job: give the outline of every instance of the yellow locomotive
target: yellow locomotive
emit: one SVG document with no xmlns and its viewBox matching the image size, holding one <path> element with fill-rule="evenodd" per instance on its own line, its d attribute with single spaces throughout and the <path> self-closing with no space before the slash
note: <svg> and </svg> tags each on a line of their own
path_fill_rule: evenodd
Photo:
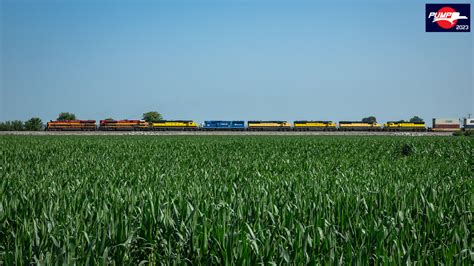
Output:
<svg viewBox="0 0 474 266">
<path fill-rule="evenodd" d="M 253 131 L 263 131 L 267 130 L 276 131 L 286 131 L 291 130 L 291 124 L 286 121 L 248 121 L 247 124 L 248 126 L 248 130 Z"/>
<path fill-rule="evenodd" d="M 195 121 L 189 120 L 163 120 L 159 121 L 153 122 L 151 124 L 151 129 L 154 130 L 195 130 L 199 127 L 198 126 Z"/>
<path fill-rule="evenodd" d="M 297 131 L 319 131 L 317 130 L 326 131 L 333 131 L 337 130 L 337 128 L 336 123 L 335 123 L 331 121 L 294 121 L 294 130 Z"/>
<path fill-rule="evenodd" d="M 339 124 L 339 130 L 344 131 L 379 131 L 382 129 L 381 125 L 375 122 L 372 123 L 359 121 L 340 121 Z"/>
<path fill-rule="evenodd" d="M 389 121 L 384 124 L 384 130 L 389 131 L 426 131 L 426 127 L 425 122 L 415 122 L 395 121 Z"/>
</svg>

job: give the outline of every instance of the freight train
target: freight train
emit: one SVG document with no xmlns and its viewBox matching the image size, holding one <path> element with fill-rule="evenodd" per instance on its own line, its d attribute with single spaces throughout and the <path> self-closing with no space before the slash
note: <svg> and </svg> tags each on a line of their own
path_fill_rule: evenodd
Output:
<svg viewBox="0 0 474 266">
<path fill-rule="evenodd" d="M 52 121 L 47 123 L 46 130 L 51 131 L 92 131 L 96 130 L 103 131 L 194 131 L 198 130 L 207 131 L 337 131 L 415 131 L 419 132 L 428 131 L 456 131 L 462 129 L 474 129 L 474 119 L 469 118 L 465 119 L 462 127 L 459 119 L 447 119 L 433 118 L 433 128 L 428 128 L 424 122 L 389 121 L 382 125 L 376 122 L 350 121 L 339 121 L 338 125 L 332 121 L 310 121 L 302 120 L 294 121 L 292 126 L 288 121 L 247 121 L 247 126 L 243 120 L 234 121 L 210 120 L 204 122 L 203 125 L 198 125 L 194 120 L 164 120 L 152 122 L 147 122 L 143 120 L 100 120 L 98 128 L 95 120 L 74 120 Z"/>
</svg>

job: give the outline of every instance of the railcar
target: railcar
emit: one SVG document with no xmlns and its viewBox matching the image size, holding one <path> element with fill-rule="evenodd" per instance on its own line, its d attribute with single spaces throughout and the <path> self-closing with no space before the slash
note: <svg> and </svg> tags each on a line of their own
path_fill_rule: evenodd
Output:
<svg viewBox="0 0 474 266">
<path fill-rule="evenodd" d="M 59 120 L 55 121 L 51 120 L 51 121 L 47 123 L 46 130 L 49 131 L 92 131 L 96 130 L 96 121 L 94 120 Z"/>
<path fill-rule="evenodd" d="M 382 129 L 380 124 L 376 123 L 377 122 L 372 123 L 359 121 L 340 121 L 339 124 L 339 130 L 344 131 L 379 131 Z"/>
<path fill-rule="evenodd" d="M 99 130 L 106 131 L 141 131 L 148 130 L 149 125 L 147 121 L 141 120 L 114 120 L 108 119 L 106 120 L 100 120 L 99 129 Z"/>
<path fill-rule="evenodd" d="M 199 129 L 197 123 L 191 120 L 162 120 L 160 121 L 152 122 L 150 127 L 152 130 L 165 131 L 174 130 L 172 131 L 179 130 L 186 130 L 184 131 L 191 130 L 195 130 Z"/>
<path fill-rule="evenodd" d="M 243 121 L 228 121 L 208 120 L 210 121 L 205 121 L 203 126 L 202 129 L 205 130 L 212 131 L 221 130 L 228 131 L 226 130 L 234 131 L 238 131 L 245 130 L 245 122 Z"/>
<path fill-rule="evenodd" d="M 384 124 L 384 130 L 387 131 L 426 131 L 427 129 L 425 123 L 426 122 L 413 122 L 393 121 L 388 121 L 388 122 Z"/>
<path fill-rule="evenodd" d="M 287 131 L 291 130 L 291 124 L 286 121 L 248 121 L 247 124 L 247 129 L 250 131 Z"/>
<path fill-rule="evenodd" d="M 337 124 L 331 121 L 294 121 L 294 125 L 293 129 L 296 131 L 333 131 L 337 130 Z"/>
<path fill-rule="evenodd" d="M 456 131 L 460 129 L 460 123 L 459 119 L 455 118 L 453 119 L 433 118 L 433 126 L 432 131 Z"/>
<path fill-rule="evenodd" d="M 463 125 L 464 130 L 474 130 L 474 118 L 464 118 Z"/>
</svg>

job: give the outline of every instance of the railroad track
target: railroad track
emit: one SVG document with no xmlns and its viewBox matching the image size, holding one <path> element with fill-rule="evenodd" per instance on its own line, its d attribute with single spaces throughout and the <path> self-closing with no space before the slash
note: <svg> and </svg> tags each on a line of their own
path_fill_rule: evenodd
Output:
<svg viewBox="0 0 474 266">
<path fill-rule="evenodd" d="M 452 132 L 395 132 L 373 131 L 0 131 L 0 135 L 16 135 L 39 136 L 65 136 L 70 135 L 99 136 L 132 135 L 168 136 L 181 135 L 212 136 L 210 135 L 221 136 L 233 135 L 252 136 L 258 135 L 279 136 L 304 136 L 308 135 L 317 136 L 452 136 Z"/>
</svg>

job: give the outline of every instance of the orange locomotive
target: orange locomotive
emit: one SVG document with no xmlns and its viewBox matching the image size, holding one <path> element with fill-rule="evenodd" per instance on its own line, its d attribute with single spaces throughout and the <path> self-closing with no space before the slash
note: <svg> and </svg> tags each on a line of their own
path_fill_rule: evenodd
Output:
<svg viewBox="0 0 474 266">
<path fill-rule="evenodd" d="M 110 120 L 100 120 L 99 130 L 112 131 L 133 130 L 131 131 L 138 130 L 147 130 L 149 126 L 148 122 L 147 122 L 143 120 L 114 120 L 108 119 Z"/>
<path fill-rule="evenodd" d="M 96 130 L 96 121 L 94 120 L 59 120 L 55 121 L 51 120 L 51 121 L 47 123 L 47 125 L 46 130 L 53 131 L 92 131 Z"/>
</svg>

